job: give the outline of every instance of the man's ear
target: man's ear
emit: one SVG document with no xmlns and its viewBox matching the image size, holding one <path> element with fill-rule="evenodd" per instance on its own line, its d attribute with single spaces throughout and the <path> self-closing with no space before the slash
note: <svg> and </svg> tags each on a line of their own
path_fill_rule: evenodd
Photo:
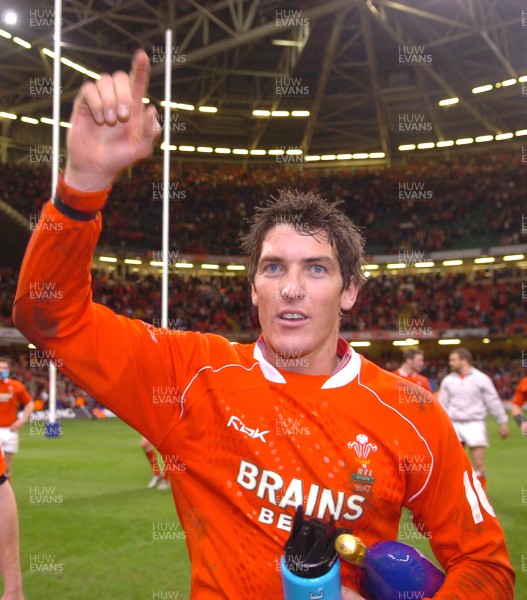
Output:
<svg viewBox="0 0 527 600">
<path fill-rule="evenodd" d="M 251 283 L 251 299 L 252 303 L 256 308 L 258 305 L 258 295 L 254 283 Z"/>
<path fill-rule="evenodd" d="M 358 294 L 359 290 L 359 286 L 356 282 L 352 280 L 349 286 L 342 293 L 340 302 L 340 306 L 341 310 L 348 311 L 353 307 L 356 301 Z"/>
</svg>

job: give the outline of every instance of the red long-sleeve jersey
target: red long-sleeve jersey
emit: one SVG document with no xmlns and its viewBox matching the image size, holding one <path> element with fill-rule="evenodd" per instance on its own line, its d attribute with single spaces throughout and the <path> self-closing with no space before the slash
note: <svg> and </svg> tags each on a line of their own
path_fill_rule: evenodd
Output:
<svg viewBox="0 0 527 600">
<path fill-rule="evenodd" d="M 2 446 L 0 443 L 0 477 L 2 477 L 6 472 L 6 467 L 4 459 Z"/>
<path fill-rule="evenodd" d="M 141 433 L 160 450 L 169 471 L 177 511 L 184 529 L 192 565 L 191 584 L 193 600 L 282 598 L 278 563 L 298 504 L 302 504 L 307 515 L 327 519 L 333 513 L 339 526 L 350 528 L 367 543 L 396 538 L 402 505 L 412 510 L 414 525 L 428 536 L 433 550 L 448 576 L 435 598 L 453 600 L 464 598 L 503 600 L 513 598 L 514 576 L 500 526 L 442 407 L 427 392 L 383 370 L 353 351 L 347 365 L 330 377 L 305 375 L 278 370 L 264 358 L 261 342 L 247 345 L 233 344 L 216 335 L 164 330 L 114 314 L 110 309 L 92 302 L 90 272 L 91 258 L 101 230 L 101 215 L 83 222 L 66 217 L 50 202 L 43 207 L 41 219 L 61 224 L 61 228 L 36 228 L 25 256 L 15 303 L 14 322 L 37 347 L 53 352 L 67 376 Z M 58 190 L 65 203 L 81 210 L 96 210 L 104 205 L 104 194 L 77 194 L 61 182 Z M 343 581 L 349 588 L 360 590 L 360 569 L 345 564 L 342 568 Z M 44 286 L 56 294 L 31 298 L 31 290 Z"/>
</svg>

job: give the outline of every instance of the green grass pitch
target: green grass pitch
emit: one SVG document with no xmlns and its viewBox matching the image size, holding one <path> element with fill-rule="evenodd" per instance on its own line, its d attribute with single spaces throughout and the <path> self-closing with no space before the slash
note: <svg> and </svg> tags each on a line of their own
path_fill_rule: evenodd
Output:
<svg viewBox="0 0 527 600">
<path fill-rule="evenodd" d="M 46 439 L 37 428 L 26 425 L 21 437 L 21 450 L 14 461 L 13 484 L 19 508 L 21 529 L 21 560 L 26 600 L 91 600 L 95 598 L 118 600 L 140 600 L 170 598 L 185 600 L 189 598 L 189 567 L 184 536 L 177 519 L 170 490 L 147 490 L 146 485 L 150 478 L 150 468 L 139 445 L 139 435 L 119 420 L 96 421 L 63 421 L 63 436 L 57 439 Z M 505 531 L 513 565 L 517 573 L 516 598 L 527 598 L 527 480 L 525 474 L 527 438 L 522 438 L 515 423 L 510 422 L 511 434 L 507 441 L 498 439 L 496 424 L 490 421 L 491 447 L 487 454 L 489 478 L 488 490 L 491 501 Z M 408 542 L 431 556 L 426 540 L 407 539 Z M 405 513 L 402 523 L 409 522 Z"/>
</svg>

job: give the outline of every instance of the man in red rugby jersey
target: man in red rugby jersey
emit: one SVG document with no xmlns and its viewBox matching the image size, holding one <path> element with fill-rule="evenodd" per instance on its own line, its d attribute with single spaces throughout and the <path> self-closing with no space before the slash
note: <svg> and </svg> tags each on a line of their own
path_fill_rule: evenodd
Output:
<svg viewBox="0 0 527 600">
<path fill-rule="evenodd" d="M 510 600 L 513 596 L 514 577 L 501 528 L 442 407 L 421 389 L 423 402 L 401 402 L 400 387 L 410 385 L 357 354 L 339 334 L 340 311 L 352 310 L 362 281 L 363 241 L 357 228 L 338 206 L 313 193 L 284 190 L 257 212 L 243 245 L 248 257 L 252 302 L 257 307 L 263 335 L 253 344 L 233 344 L 218 335 L 166 330 L 119 316 L 92 301 L 90 267 L 111 185 L 120 171 L 150 154 L 158 132 L 154 108 L 141 103 L 147 91 L 149 60 L 141 50 L 134 55 L 131 77 L 121 71 L 84 84 L 75 102 L 68 138 L 69 159 L 53 200 L 43 207 L 42 216 L 63 224 L 60 231 L 35 230 L 26 253 L 15 301 L 14 322 L 38 347 L 53 351 L 70 378 L 150 440 L 169 464 L 185 463 L 185 473 L 170 472 L 173 496 L 184 531 L 192 564 L 190 597 L 197 600 L 281 598 L 282 592 L 276 565 L 290 532 L 295 508 L 301 504 L 306 515 L 327 520 L 332 515 L 339 526 L 351 528 L 367 545 L 397 536 L 401 507 L 408 506 L 420 531 L 430 532 L 430 543 L 447 576 L 435 599 Z M 342 564 L 342 578 L 351 595 L 361 591 L 361 569 Z M 63 293 L 51 301 L 31 298 L 31 288 L 49 282 Z M 175 390 L 173 399 L 157 404 L 154 399 L 157 390 Z"/>
</svg>

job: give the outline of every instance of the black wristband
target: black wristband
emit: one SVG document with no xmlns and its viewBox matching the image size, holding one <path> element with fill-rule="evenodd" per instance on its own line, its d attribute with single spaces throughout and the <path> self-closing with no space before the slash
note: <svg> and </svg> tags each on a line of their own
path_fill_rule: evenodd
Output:
<svg viewBox="0 0 527 600">
<path fill-rule="evenodd" d="M 521 428 L 523 422 L 523 418 L 522 415 L 519 414 L 514 416 L 514 419 Z"/>
<path fill-rule="evenodd" d="M 0 476 L 0 485 L 1 485 L 6 481 L 8 480 L 8 477 L 4 474 Z"/>
<path fill-rule="evenodd" d="M 56 193 L 53 199 L 53 203 L 59 212 L 65 216 L 74 220 L 80 221 L 84 222 L 96 219 L 98 211 L 92 212 L 82 211 L 75 209 L 64 203 L 60 197 Z"/>
</svg>

